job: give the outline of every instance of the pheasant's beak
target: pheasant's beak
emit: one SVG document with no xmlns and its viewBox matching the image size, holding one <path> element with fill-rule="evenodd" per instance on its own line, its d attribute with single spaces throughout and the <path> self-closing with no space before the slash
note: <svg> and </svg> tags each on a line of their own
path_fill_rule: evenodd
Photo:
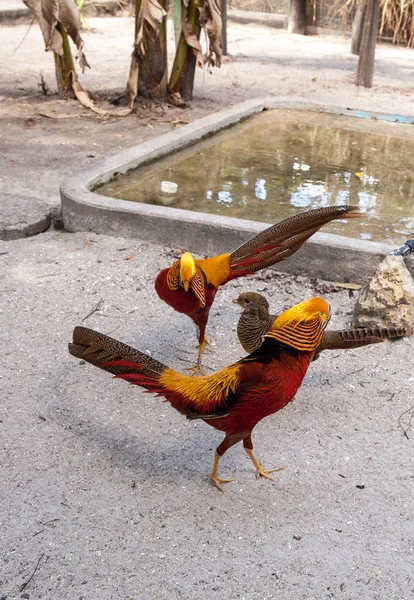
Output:
<svg viewBox="0 0 414 600">
<path fill-rule="evenodd" d="M 183 281 L 182 284 L 184 288 L 185 291 L 187 292 L 189 288 L 190 284 L 190 281 Z"/>
<path fill-rule="evenodd" d="M 233 299 L 231 302 L 234 304 L 239 304 L 239 303 L 238 299 Z"/>
<path fill-rule="evenodd" d="M 328 324 L 331 318 L 331 308 L 329 305 L 328 310 L 329 311 L 325 312 L 319 313 L 321 323 L 325 328 L 327 324 Z"/>
</svg>

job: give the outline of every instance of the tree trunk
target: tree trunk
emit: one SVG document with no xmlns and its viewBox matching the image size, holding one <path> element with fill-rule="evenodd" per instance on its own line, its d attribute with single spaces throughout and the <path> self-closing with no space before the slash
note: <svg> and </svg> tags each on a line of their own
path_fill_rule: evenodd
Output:
<svg viewBox="0 0 414 600">
<path fill-rule="evenodd" d="M 379 0 L 366 0 L 365 16 L 363 24 L 360 51 L 356 81 L 357 86 L 363 85 L 365 87 L 372 87 L 373 75 L 374 67 L 375 49 L 379 26 L 379 12 L 380 14 Z"/>
<path fill-rule="evenodd" d="M 144 25 L 144 46 L 145 52 L 144 56 L 137 55 L 138 71 L 139 75 L 138 84 L 139 95 L 153 99 L 164 101 L 167 96 L 167 83 L 168 79 L 167 68 L 166 16 L 164 17 L 159 32 L 148 25 Z M 136 15 L 141 8 L 141 0 L 137 0 L 136 5 Z M 166 0 L 159 0 L 165 10 L 167 4 Z"/>
<path fill-rule="evenodd" d="M 293 33 L 300 34 L 304 35 L 306 30 L 306 0 L 290 0 L 288 18 L 288 33 Z"/>
<path fill-rule="evenodd" d="M 169 89 L 170 95 L 180 97 L 183 101 L 192 100 L 196 63 L 196 56 L 191 46 L 188 45 L 183 33 L 181 33 L 171 73 L 169 84 Z M 191 28 L 192 32 L 198 40 L 200 37 L 201 28 L 197 9 L 200 4 L 197 0 L 190 0 L 188 11 L 188 24 Z"/>
<path fill-rule="evenodd" d="M 62 37 L 63 49 L 63 57 L 55 53 L 54 52 L 55 68 L 58 92 L 61 96 L 74 98 L 75 96 L 72 87 L 72 81 L 70 75 L 72 71 L 75 71 L 74 63 L 67 34 L 61 23 L 57 23 L 57 28 Z"/>
<path fill-rule="evenodd" d="M 351 46 L 351 53 L 355 55 L 359 55 L 360 53 L 361 42 L 362 36 L 362 32 L 365 14 L 366 2 L 362 2 L 357 9 L 352 25 Z"/>
</svg>

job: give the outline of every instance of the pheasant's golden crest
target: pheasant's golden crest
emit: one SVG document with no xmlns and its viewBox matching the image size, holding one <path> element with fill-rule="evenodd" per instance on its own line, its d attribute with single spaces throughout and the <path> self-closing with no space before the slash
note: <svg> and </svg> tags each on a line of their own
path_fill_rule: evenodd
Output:
<svg viewBox="0 0 414 600">
<path fill-rule="evenodd" d="M 180 262 L 180 282 L 183 287 L 187 292 L 190 285 L 191 280 L 196 273 L 196 264 L 194 258 L 190 252 L 185 252 L 181 257 Z"/>
</svg>

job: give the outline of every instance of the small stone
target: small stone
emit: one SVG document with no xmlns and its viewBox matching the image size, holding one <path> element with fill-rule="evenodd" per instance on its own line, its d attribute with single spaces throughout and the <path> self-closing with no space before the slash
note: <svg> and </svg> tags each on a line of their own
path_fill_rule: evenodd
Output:
<svg viewBox="0 0 414 600">
<path fill-rule="evenodd" d="M 401 256 L 388 255 L 379 265 L 367 287 L 363 291 L 355 307 L 353 319 L 353 327 L 391 327 L 412 329 L 414 321 L 414 282 Z"/>
</svg>

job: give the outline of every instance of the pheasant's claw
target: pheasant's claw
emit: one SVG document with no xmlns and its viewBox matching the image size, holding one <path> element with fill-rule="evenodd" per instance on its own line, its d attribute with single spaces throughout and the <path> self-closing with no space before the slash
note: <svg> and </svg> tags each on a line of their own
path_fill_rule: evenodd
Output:
<svg viewBox="0 0 414 600">
<path fill-rule="evenodd" d="M 194 366 L 185 368 L 183 369 L 190 372 L 190 375 L 194 376 L 198 375 L 202 376 L 205 375 L 205 374 L 203 370 L 201 362 L 197 361 L 197 362 Z"/>
<path fill-rule="evenodd" d="M 264 465 L 257 459 L 253 452 L 252 448 L 245 447 L 245 451 L 253 463 L 256 469 L 256 479 L 263 477 L 272 481 L 276 481 L 270 476 L 271 473 L 279 471 L 285 468 L 282 466 L 272 469 L 268 470 L 264 469 Z"/>
<path fill-rule="evenodd" d="M 216 476 L 215 476 L 213 472 L 205 475 L 205 476 L 211 480 L 215 487 L 221 491 L 221 492 L 225 492 L 224 488 L 219 484 L 225 483 L 228 483 L 236 481 L 235 479 L 223 479 Z"/>
<path fill-rule="evenodd" d="M 197 362 L 193 367 L 185 368 L 185 370 L 190 371 L 190 375 L 205 375 L 202 366 L 202 355 L 207 345 L 213 350 L 212 346 L 206 337 L 204 336 L 198 347 L 198 351 Z"/>
<path fill-rule="evenodd" d="M 258 479 L 261 477 L 263 477 L 274 482 L 276 482 L 274 478 L 270 477 L 270 474 L 284 469 L 284 467 L 282 466 L 272 469 L 269 470 L 265 469 L 262 463 L 259 463 L 259 466 L 257 467 L 256 474 L 256 479 Z"/>
</svg>

